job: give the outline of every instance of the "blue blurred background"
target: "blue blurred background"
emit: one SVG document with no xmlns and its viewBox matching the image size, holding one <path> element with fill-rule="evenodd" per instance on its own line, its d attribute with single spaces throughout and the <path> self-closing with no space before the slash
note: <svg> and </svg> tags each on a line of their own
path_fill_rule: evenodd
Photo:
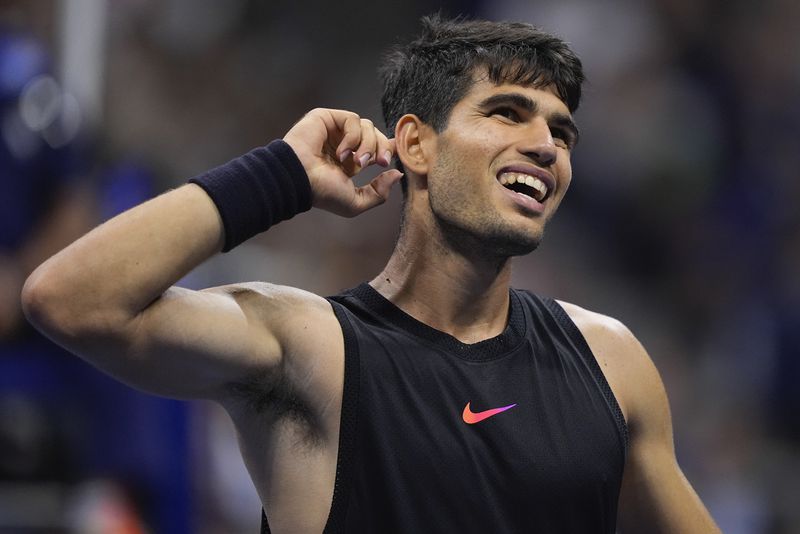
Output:
<svg viewBox="0 0 800 534">
<path fill-rule="evenodd" d="M 382 49 L 415 33 L 419 16 L 435 11 L 532 22 L 567 39 L 582 58 L 590 81 L 577 117 L 583 138 L 575 153 L 573 187 L 539 250 L 515 263 L 515 283 L 619 318 L 637 334 L 659 367 L 670 395 L 679 462 L 724 531 L 729 534 L 800 533 L 800 209 L 800 4 L 794 0 L 739 1 L 677 0 L 497 0 L 431 3 L 420 0 L 383 5 L 347 0 L 286 3 L 251 0 L 1 0 L 0 5 L 0 533 L 256 533 L 260 506 L 242 465 L 230 423 L 215 405 L 161 400 L 124 388 L 36 335 L 20 315 L 18 294 L 25 276 L 44 259 L 98 223 L 205 170 L 283 134 L 306 110 L 318 106 L 348 108 L 381 122 L 376 72 Z M 387 205 L 351 221 L 316 211 L 290 221 L 195 270 L 181 284 L 198 288 L 243 280 L 267 280 L 330 295 L 372 277 L 388 258 L 399 221 L 399 190 Z"/>
</svg>

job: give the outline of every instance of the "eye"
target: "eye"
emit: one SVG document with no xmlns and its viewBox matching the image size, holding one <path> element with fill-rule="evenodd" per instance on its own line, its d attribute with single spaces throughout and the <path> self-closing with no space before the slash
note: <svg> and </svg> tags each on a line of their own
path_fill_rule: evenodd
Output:
<svg viewBox="0 0 800 534">
<path fill-rule="evenodd" d="M 574 141 L 573 137 L 570 133 L 565 130 L 561 128 L 551 128 L 551 134 L 554 140 L 556 145 L 562 148 L 571 149 L 574 145 Z"/>
<path fill-rule="evenodd" d="M 495 108 L 489 112 L 489 116 L 499 116 L 509 120 L 513 122 L 520 122 L 521 119 L 519 114 L 512 108 L 507 106 L 500 106 L 502 107 Z"/>
</svg>

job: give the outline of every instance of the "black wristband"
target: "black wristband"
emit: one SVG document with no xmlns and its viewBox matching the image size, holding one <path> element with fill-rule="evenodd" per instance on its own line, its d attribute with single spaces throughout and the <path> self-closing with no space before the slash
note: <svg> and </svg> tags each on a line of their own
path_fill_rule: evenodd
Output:
<svg viewBox="0 0 800 534">
<path fill-rule="evenodd" d="M 209 195 L 220 213 L 225 233 L 223 252 L 227 252 L 244 241 L 278 223 L 311 208 L 311 189 L 307 175 L 301 163 L 290 146 L 282 140 L 275 140 L 266 146 L 257 148 L 223 165 L 190 179 L 190 183 L 198 184 Z"/>
</svg>

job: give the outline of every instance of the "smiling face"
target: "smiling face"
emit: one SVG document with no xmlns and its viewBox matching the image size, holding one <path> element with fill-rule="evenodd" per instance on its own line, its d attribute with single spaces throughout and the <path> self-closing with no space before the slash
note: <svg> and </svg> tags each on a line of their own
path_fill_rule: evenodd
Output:
<svg viewBox="0 0 800 534">
<path fill-rule="evenodd" d="M 462 100 L 454 106 L 446 126 L 436 137 L 427 179 L 428 197 L 431 212 L 444 237 L 452 244 L 500 257 L 527 254 L 537 247 L 542 238 L 546 222 L 553 216 L 571 181 L 570 152 L 577 140 L 577 131 L 566 104 L 549 88 L 536 88 L 509 84 L 497 85 L 485 80 L 478 80 Z"/>
</svg>

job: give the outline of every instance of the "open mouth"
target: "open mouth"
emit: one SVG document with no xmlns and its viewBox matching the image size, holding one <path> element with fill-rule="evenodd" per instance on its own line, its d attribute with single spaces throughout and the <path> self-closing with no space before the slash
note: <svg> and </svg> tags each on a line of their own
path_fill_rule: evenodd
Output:
<svg viewBox="0 0 800 534">
<path fill-rule="evenodd" d="M 545 182 L 538 178 L 524 173 L 516 172 L 502 172 L 498 177 L 499 182 L 505 187 L 516 192 L 530 197 L 541 203 L 545 201 L 551 191 Z"/>
</svg>

